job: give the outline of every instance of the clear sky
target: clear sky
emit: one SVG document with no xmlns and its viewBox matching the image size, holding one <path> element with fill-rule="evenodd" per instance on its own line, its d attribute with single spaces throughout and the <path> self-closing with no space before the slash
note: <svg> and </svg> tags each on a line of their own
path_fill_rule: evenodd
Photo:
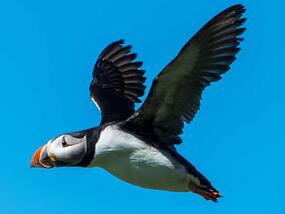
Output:
<svg viewBox="0 0 285 214">
<path fill-rule="evenodd" d="M 225 0 L 143 1 L 21 1 L 10 0 L 0 2 L 0 82 L 1 105 L 0 118 L 1 149 L 0 162 L 0 213 L 56 214 L 61 213 L 98 213 L 102 214 L 115 213 L 140 213 L 251 214 L 285 213 L 284 204 L 285 181 L 284 160 L 285 119 L 284 58 L 284 2 L 259 0 L 241 1 Z M 123 38 L 130 44 L 144 63 L 143 67 L 147 72 L 147 92 L 155 75 L 173 58 L 181 47 L 199 28 L 220 11 L 236 3 L 242 3 L 247 6 L 245 41 L 241 44 L 242 49 L 230 72 L 223 76 L 224 78 L 207 89 L 203 96 L 201 109 L 191 124 L 185 128 L 183 137 L 184 143 L 177 149 L 203 173 L 224 196 L 215 204 L 191 193 L 174 193 L 144 189 L 124 183 L 101 169 L 63 168 L 49 170 L 29 168 L 30 160 L 34 150 L 51 138 L 61 133 L 84 129 L 98 125 L 100 114 L 89 98 L 89 87 L 93 65 L 100 51 L 110 42 Z"/>
</svg>

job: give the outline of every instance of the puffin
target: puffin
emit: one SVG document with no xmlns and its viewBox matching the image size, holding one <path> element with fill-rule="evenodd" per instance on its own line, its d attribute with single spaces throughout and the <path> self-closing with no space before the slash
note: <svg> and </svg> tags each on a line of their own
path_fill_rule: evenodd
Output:
<svg viewBox="0 0 285 214">
<path fill-rule="evenodd" d="M 247 29 L 242 26 L 246 20 L 243 16 L 245 8 L 242 4 L 236 4 L 222 11 L 203 26 L 183 47 L 176 56 L 154 79 L 148 95 L 141 106 L 135 111 L 135 104 L 141 102 L 140 97 L 144 95 L 145 87 L 145 71 L 141 69 L 142 62 L 136 60 L 137 55 L 131 52 L 131 45 L 125 45 L 122 39 L 112 43 L 103 50 L 96 61 L 92 74 L 93 78 L 89 87 L 91 99 L 100 110 L 102 119 L 99 126 L 79 131 L 62 134 L 50 140 L 33 154 L 31 162 L 31 167 L 50 169 L 54 167 L 100 167 L 122 180 L 128 183 L 145 188 L 177 192 L 192 192 L 214 202 L 223 195 L 210 183 L 210 181 L 176 150 L 176 146 L 182 143 L 181 135 L 185 124 L 190 124 L 200 107 L 202 93 L 206 87 L 212 83 L 221 79 L 221 75 L 228 71 L 237 54 L 240 50 L 239 46 L 242 39 L 241 34 Z"/>
</svg>

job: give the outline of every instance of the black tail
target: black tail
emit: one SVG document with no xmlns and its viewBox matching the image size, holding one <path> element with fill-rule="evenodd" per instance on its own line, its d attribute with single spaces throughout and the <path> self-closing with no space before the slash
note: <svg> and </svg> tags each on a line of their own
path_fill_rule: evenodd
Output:
<svg viewBox="0 0 285 214">
<path fill-rule="evenodd" d="M 215 201 L 213 202 L 217 202 L 217 198 L 222 197 L 222 196 L 217 189 L 214 188 L 208 179 L 199 172 L 193 165 L 177 152 L 176 151 L 173 147 L 168 147 L 168 150 L 171 154 L 173 156 L 182 164 L 185 166 L 189 174 L 193 175 L 195 177 L 199 179 L 200 184 L 189 183 L 189 189 L 198 194 L 204 197 L 205 199 Z"/>
</svg>

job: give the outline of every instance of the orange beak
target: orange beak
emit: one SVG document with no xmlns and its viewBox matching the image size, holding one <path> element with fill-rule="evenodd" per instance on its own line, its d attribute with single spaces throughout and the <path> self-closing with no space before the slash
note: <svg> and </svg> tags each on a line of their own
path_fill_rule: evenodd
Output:
<svg viewBox="0 0 285 214">
<path fill-rule="evenodd" d="M 46 151 L 46 145 L 43 145 L 33 154 L 31 162 L 31 167 L 36 168 L 52 168 L 54 166 L 51 161 Z"/>
</svg>

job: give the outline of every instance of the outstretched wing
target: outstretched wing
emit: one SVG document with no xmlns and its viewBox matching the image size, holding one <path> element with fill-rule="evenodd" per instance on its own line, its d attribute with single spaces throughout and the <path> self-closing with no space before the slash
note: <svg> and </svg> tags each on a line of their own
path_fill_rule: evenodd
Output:
<svg viewBox="0 0 285 214">
<path fill-rule="evenodd" d="M 210 85 L 210 83 L 221 79 L 221 75 L 230 69 L 230 65 L 236 58 L 235 56 L 240 49 L 238 47 L 242 40 L 239 36 L 245 29 L 240 26 L 247 20 L 241 17 L 245 9 L 242 5 L 235 5 L 221 12 L 211 20 L 186 43 L 179 53 L 163 70 L 154 80 L 149 94 L 141 108 L 130 118 L 126 124 L 127 128 L 153 138 L 169 145 L 182 143 L 179 136 L 182 132 L 184 122 L 189 123 L 194 117 L 200 106 L 200 101 L 202 93 L 205 87 Z"/>
<path fill-rule="evenodd" d="M 111 44 L 104 49 L 98 58 L 93 70 L 93 79 L 90 85 L 90 94 L 92 99 L 101 112 L 102 117 L 101 124 L 113 121 L 125 120 L 134 113 L 134 103 L 142 101 L 138 98 L 144 94 L 145 87 L 144 83 L 145 79 L 144 74 L 146 72 L 138 69 L 142 66 L 142 62 L 132 62 L 136 59 L 136 54 L 130 53 L 131 49 L 131 45 L 123 46 L 123 40 L 119 40 Z"/>
</svg>

